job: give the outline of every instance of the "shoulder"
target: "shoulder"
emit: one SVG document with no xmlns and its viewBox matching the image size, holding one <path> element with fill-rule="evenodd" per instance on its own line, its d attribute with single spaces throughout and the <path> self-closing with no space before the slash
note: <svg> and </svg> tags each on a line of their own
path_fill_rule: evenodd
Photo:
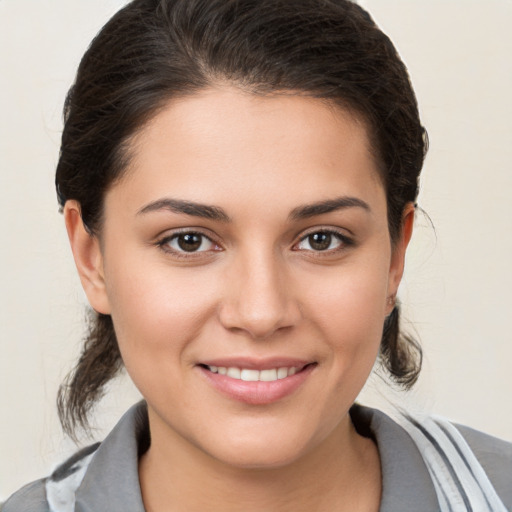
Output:
<svg viewBox="0 0 512 512">
<path fill-rule="evenodd" d="M 440 499 L 449 496 L 469 502 L 474 505 L 470 510 L 504 510 L 512 510 L 512 444 L 464 426 L 460 426 L 443 419 L 421 413 L 410 414 L 396 407 L 392 417 L 378 410 L 355 405 L 350 411 L 354 425 L 359 434 L 374 437 L 379 450 L 383 479 L 382 511 L 430 511 L 438 509 Z"/>
<path fill-rule="evenodd" d="M 81 450 L 58 467 L 49 477 L 32 483 L 17 491 L 4 505 L 0 512 L 72 512 L 76 508 L 82 510 L 105 510 L 107 502 L 109 510 L 116 510 L 144 511 L 138 478 L 138 457 L 149 447 L 149 430 L 146 406 L 144 402 L 140 402 L 128 410 L 102 443 L 97 443 Z"/>
<path fill-rule="evenodd" d="M 503 440 L 467 427 L 455 424 L 456 427 L 462 435 L 470 447 L 485 471 L 499 495 L 508 507 L 512 507 L 512 443 Z"/>
<path fill-rule="evenodd" d="M 446 500 L 450 503 L 454 494 L 463 500 L 469 510 L 488 510 L 499 511 L 510 510 L 512 506 L 512 444 L 469 428 L 455 425 L 443 418 L 421 414 L 412 415 L 405 412 L 400 423 L 407 431 L 416 444 L 431 474 L 440 502 Z"/>
<path fill-rule="evenodd" d="M 45 485 L 46 479 L 40 479 L 25 486 L 12 495 L 2 507 L 1 512 L 50 512 L 46 497 Z"/>
<path fill-rule="evenodd" d="M 98 448 L 99 442 L 79 451 L 59 466 L 48 478 L 40 479 L 25 486 L 11 496 L 1 509 L 2 512 L 50 512 L 50 505 L 52 510 L 72 510 L 69 505 L 74 502 L 75 491 L 80 484 L 92 455 Z"/>
<path fill-rule="evenodd" d="M 512 443 L 498 438 L 463 425 L 454 424 L 480 460 L 481 463 L 490 467 L 495 463 L 502 469 L 512 470 Z"/>
</svg>

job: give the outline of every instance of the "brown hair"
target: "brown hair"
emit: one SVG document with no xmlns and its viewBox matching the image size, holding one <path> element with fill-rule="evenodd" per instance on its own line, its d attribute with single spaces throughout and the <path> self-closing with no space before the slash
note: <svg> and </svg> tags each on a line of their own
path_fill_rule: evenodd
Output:
<svg viewBox="0 0 512 512">
<path fill-rule="evenodd" d="M 388 37 L 380 31 L 366 11 L 349 0 L 156 0 L 134 0 L 116 14 L 103 28 L 93 41 L 81 61 L 75 82 L 68 94 L 64 109 L 65 124 L 56 176 L 56 186 L 60 206 L 70 199 L 80 202 L 83 222 L 93 237 L 101 231 L 103 198 L 107 189 L 121 177 L 129 158 L 127 148 L 129 139 L 173 97 L 190 95 L 220 80 L 230 82 L 256 94 L 270 94 L 277 91 L 292 91 L 328 100 L 358 114 L 367 124 L 374 152 L 386 190 L 390 236 L 393 243 L 399 237 L 405 204 L 416 201 L 419 177 L 427 147 L 425 132 L 420 123 L 416 101 L 405 67 Z M 110 316 L 93 313 L 81 357 L 59 392 L 58 408 L 64 430 L 72 434 L 77 426 L 86 426 L 89 410 L 103 394 L 105 385 L 123 366 Z M 401 334 L 399 328 L 399 309 L 398 304 L 384 324 L 380 360 L 396 382 L 407 388 L 417 379 L 421 366 L 421 349 L 414 340 Z"/>
</svg>

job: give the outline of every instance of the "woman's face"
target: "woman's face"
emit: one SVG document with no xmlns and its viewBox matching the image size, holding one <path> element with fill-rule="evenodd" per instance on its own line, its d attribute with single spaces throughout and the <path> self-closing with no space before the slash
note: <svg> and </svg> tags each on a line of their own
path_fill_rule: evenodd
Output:
<svg viewBox="0 0 512 512">
<path fill-rule="evenodd" d="M 126 369 L 148 403 L 153 438 L 182 444 L 237 467 L 266 467 L 283 465 L 311 451 L 348 424 L 348 411 L 371 371 L 378 352 L 384 320 L 391 308 L 388 298 L 395 293 L 401 276 L 406 241 L 399 242 L 393 251 L 388 232 L 385 192 L 369 148 L 365 126 L 355 117 L 316 99 L 293 95 L 255 96 L 229 87 L 209 90 L 168 104 L 132 141 L 133 160 L 125 176 L 106 193 L 102 239 L 92 260 L 98 275 L 85 286 L 93 307 L 102 313 L 111 313 Z"/>
</svg>

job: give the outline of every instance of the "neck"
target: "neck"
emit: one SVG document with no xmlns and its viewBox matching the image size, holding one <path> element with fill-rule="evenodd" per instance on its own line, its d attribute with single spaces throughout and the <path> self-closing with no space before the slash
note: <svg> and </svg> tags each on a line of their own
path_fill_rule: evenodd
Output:
<svg viewBox="0 0 512 512">
<path fill-rule="evenodd" d="M 329 436 L 308 453 L 293 462 L 277 468 L 261 469 L 249 469 L 230 466 L 206 454 L 186 441 L 173 443 L 159 428 L 151 428 L 152 445 L 139 462 L 139 475 L 146 512 L 160 512 L 174 510 L 225 512 L 237 511 L 254 512 L 263 510 L 275 512 L 329 511 L 376 512 L 379 508 L 381 489 L 380 465 L 377 448 L 372 441 L 357 434 L 347 414 L 344 419 Z"/>
</svg>

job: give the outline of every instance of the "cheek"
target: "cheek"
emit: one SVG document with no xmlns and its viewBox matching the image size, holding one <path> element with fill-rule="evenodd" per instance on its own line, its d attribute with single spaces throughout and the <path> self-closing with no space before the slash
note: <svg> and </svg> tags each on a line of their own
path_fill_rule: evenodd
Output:
<svg viewBox="0 0 512 512">
<path fill-rule="evenodd" d="M 335 356 L 334 365 L 343 367 L 340 376 L 359 368 L 367 368 L 371 369 L 379 348 L 386 311 L 386 304 L 388 277 L 386 261 L 376 264 L 359 264 L 338 269 L 330 274 L 309 281 L 308 300 L 305 306 L 314 325 L 321 333 L 322 338 L 326 340 Z"/>
<path fill-rule="evenodd" d="M 128 262 L 120 263 L 109 274 L 108 291 L 112 317 L 124 363 L 130 375 L 145 372 L 147 376 L 153 374 L 155 365 L 164 371 L 169 371 L 178 364 L 183 364 L 187 347 L 199 334 L 215 309 L 213 301 L 217 287 L 216 281 L 203 275 L 177 271 L 158 265 L 143 265 L 139 260 L 135 266 Z"/>
<path fill-rule="evenodd" d="M 388 266 L 386 261 L 374 263 L 363 261 L 337 268 L 328 273 L 320 273 L 314 278 L 308 280 L 308 290 L 304 295 L 308 297 L 308 306 L 313 308 L 323 317 L 330 316 L 333 323 L 342 319 L 362 328 L 371 324 L 383 315 L 385 311 L 388 283 Z"/>
</svg>

